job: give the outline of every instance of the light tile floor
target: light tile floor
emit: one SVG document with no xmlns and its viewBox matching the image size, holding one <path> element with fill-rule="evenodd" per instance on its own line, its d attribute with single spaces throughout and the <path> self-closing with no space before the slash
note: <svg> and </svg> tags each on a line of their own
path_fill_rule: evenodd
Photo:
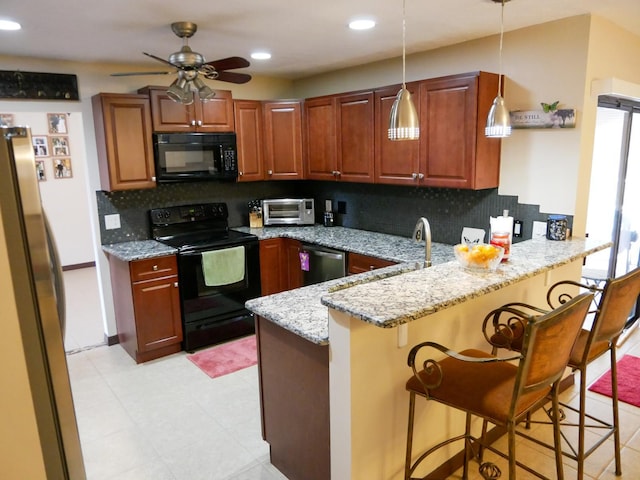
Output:
<svg viewBox="0 0 640 480">
<path fill-rule="evenodd" d="M 287 480 L 284 476 L 269 463 L 268 446 L 261 440 L 256 366 L 216 379 L 210 379 L 188 360 L 184 352 L 138 366 L 118 345 L 106 347 L 104 340 L 95 268 L 64 272 L 67 297 L 67 330 L 65 345 L 86 470 L 88 480 Z M 623 476 L 614 476 L 612 440 L 602 446 L 586 461 L 586 480 L 640 479 L 640 409 L 621 402 Z M 519 439 L 517 451 L 519 459 L 554 477 L 552 452 Z M 635 328 L 619 350 L 619 359 L 625 352 L 640 357 L 640 328 Z M 589 404 L 603 412 L 603 418 L 609 417 L 607 397 L 589 392 Z M 607 359 L 602 358 L 592 364 L 588 369 L 589 381 L 594 380 L 609 369 Z M 575 462 L 565 459 L 565 479 L 576 478 Z M 575 404 L 578 385 L 562 394 L 563 401 Z M 528 480 L 534 476 L 518 471 L 518 480 Z M 534 426 L 535 435 L 545 436 L 544 427 Z M 481 480 L 480 476 L 471 468 L 470 480 Z M 450 479 L 461 479 L 459 472 Z M 504 473 L 507 468 L 497 461 Z"/>
<path fill-rule="evenodd" d="M 65 344 L 80 437 L 88 480 L 287 480 L 284 476 L 269 463 L 268 447 L 261 437 L 260 426 L 257 366 L 212 380 L 188 360 L 184 352 L 139 365 L 118 345 L 106 347 L 99 313 L 100 309 L 95 268 L 64 272 L 67 302 L 67 330 Z"/>
</svg>

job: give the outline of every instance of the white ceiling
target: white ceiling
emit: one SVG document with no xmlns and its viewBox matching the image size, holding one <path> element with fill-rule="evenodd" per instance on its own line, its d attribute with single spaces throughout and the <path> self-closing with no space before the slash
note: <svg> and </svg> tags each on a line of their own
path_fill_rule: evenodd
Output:
<svg viewBox="0 0 640 480">
<path fill-rule="evenodd" d="M 133 70 L 166 70 L 162 64 L 143 55 L 142 51 L 166 58 L 181 47 L 183 41 L 172 33 L 170 23 L 177 21 L 192 21 L 198 25 L 198 31 L 188 44 L 209 61 L 236 55 L 248 58 L 252 50 L 261 49 L 272 52 L 272 60 L 262 62 L 251 59 L 251 66 L 240 71 L 252 74 L 275 76 L 294 79 L 346 67 L 399 56 L 402 50 L 402 0 L 232 0 L 226 1 L 202 0 L 1 0 L 0 17 L 19 21 L 24 28 L 18 32 L 0 32 L 0 55 L 25 56 L 87 62 L 129 64 Z M 500 4 L 489 0 L 406 0 L 406 31 L 407 53 L 427 50 L 497 33 L 500 29 Z M 513 0 L 505 4 L 505 31 L 576 15 L 592 13 L 605 18 L 640 36 L 640 0 Z M 358 16 L 367 16 L 377 21 L 377 27 L 369 31 L 353 32 L 346 27 L 348 21 Z"/>
</svg>

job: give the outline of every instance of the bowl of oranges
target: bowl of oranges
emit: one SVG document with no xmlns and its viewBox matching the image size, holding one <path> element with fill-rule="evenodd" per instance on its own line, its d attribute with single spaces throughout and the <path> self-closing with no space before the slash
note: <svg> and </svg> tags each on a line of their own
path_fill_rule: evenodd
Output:
<svg viewBox="0 0 640 480">
<path fill-rule="evenodd" d="M 463 267 L 470 270 L 483 271 L 495 271 L 502 260 L 504 253 L 504 249 L 499 246 L 484 243 L 471 245 L 462 243 L 454 246 L 454 253 L 457 260 Z"/>
</svg>

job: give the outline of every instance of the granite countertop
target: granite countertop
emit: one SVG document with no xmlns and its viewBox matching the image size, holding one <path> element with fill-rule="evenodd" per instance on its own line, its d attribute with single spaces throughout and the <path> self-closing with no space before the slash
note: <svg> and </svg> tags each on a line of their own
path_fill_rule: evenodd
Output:
<svg viewBox="0 0 640 480">
<path fill-rule="evenodd" d="M 174 255 L 178 250 L 154 240 L 139 240 L 113 244 L 103 245 L 102 250 L 106 253 L 115 257 L 123 261 L 132 261 L 170 255 Z"/>
<path fill-rule="evenodd" d="M 455 261 L 447 261 L 426 269 L 419 268 L 420 262 L 409 262 L 366 273 L 255 299 L 248 301 L 246 305 L 249 310 L 316 344 L 325 345 L 329 343 L 327 306 L 346 313 L 363 321 L 385 328 L 395 327 L 473 298 L 552 269 L 608 247 L 611 243 L 576 238 L 563 242 L 535 239 L 513 244 L 509 262 L 502 263 L 496 272 L 488 273 L 471 272 L 464 269 Z"/>
</svg>

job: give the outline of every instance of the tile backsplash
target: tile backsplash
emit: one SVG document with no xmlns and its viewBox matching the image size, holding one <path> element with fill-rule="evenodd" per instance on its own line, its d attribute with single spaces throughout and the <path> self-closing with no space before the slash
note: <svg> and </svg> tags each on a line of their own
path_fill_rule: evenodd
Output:
<svg viewBox="0 0 640 480">
<path fill-rule="evenodd" d="M 489 217 L 501 215 L 505 208 L 514 219 L 522 220 L 522 238 L 515 241 L 531 238 L 533 220 L 546 222 L 548 213 L 540 213 L 538 205 L 519 204 L 516 196 L 502 196 L 494 189 L 475 191 L 466 190 L 309 181 L 272 181 L 247 183 L 205 182 L 163 184 L 153 189 L 116 192 L 96 192 L 102 244 L 106 244 L 150 238 L 148 210 L 165 206 L 209 202 L 227 202 L 229 209 L 229 226 L 249 225 L 247 202 L 262 198 L 311 197 L 316 200 L 316 223 L 322 223 L 325 200 L 332 200 L 335 225 L 410 237 L 416 222 L 422 216 L 427 218 L 431 226 L 433 241 L 451 244 L 459 243 L 462 227 L 482 228 L 489 232 Z M 121 229 L 105 230 L 104 215 L 120 214 Z M 339 204 L 344 206 L 345 213 L 337 213 Z M 573 219 L 569 216 L 569 228 Z"/>
</svg>

